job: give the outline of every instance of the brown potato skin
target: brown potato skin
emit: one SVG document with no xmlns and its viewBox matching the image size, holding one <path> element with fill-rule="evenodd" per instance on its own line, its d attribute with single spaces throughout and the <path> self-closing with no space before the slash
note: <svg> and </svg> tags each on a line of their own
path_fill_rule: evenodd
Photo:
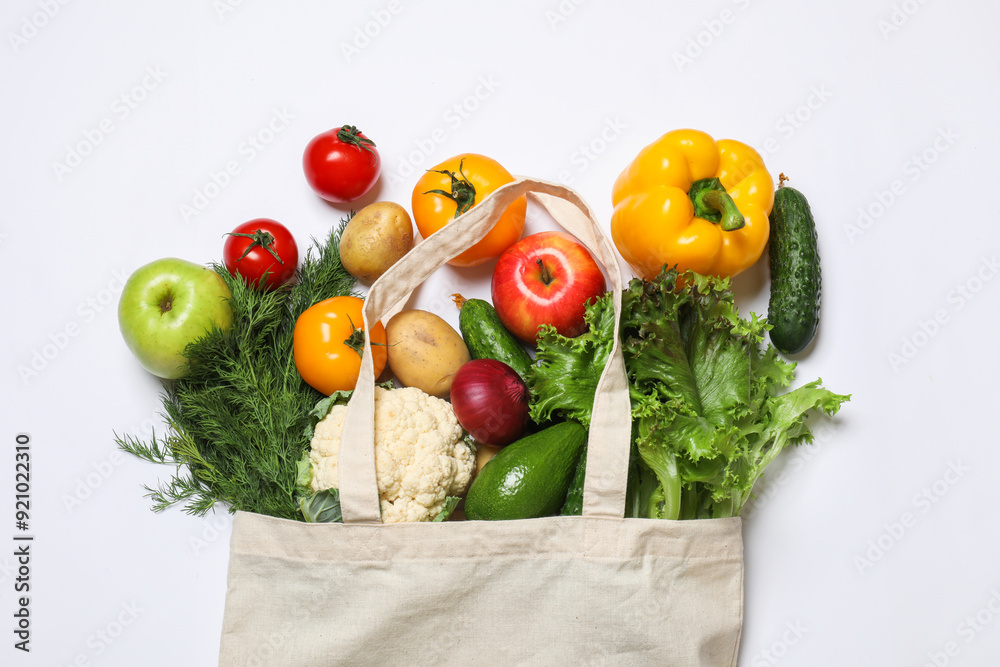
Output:
<svg viewBox="0 0 1000 667">
<path fill-rule="evenodd" d="M 353 216 L 345 228 L 340 240 L 339 251 L 344 268 L 353 276 L 366 285 L 371 284 L 413 247 L 413 227 L 411 218 L 405 208 L 391 201 L 380 201 L 364 207 Z"/>
<path fill-rule="evenodd" d="M 402 310 L 391 318 L 386 325 L 388 364 L 397 379 L 406 386 L 419 388 L 429 394 L 441 398 L 448 398 L 454 376 L 458 369 L 471 358 L 464 341 L 459 333 L 442 318 L 432 312 L 416 309 Z"/>
</svg>

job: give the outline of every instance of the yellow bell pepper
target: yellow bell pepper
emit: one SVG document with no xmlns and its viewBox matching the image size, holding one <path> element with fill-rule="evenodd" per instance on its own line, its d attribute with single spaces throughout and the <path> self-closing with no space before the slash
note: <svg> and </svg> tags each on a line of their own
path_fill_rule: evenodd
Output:
<svg viewBox="0 0 1000 667">
<path fill-rule="evenodd" d="M 610 226 L 612 238 L 621 255 L 640 277 L 651 279 L 666 265 L 715 276 L 734 276 L 755 263 L 764 251 L 769 235 L 769 216 L 774 200 L 774 183 L 759 154 L 749 146 L 734 140 L 715 140 L 704 132 L 688 129 L 670 131 L 642 150 L 616 180 L 612 194 L 614 208 Z"/>
</svg>

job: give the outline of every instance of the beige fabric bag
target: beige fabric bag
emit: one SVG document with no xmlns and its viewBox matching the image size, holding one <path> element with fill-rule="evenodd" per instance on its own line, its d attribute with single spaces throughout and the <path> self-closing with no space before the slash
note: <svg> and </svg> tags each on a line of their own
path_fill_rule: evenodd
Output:
<svg viewBox="0 0 1000 667">
<path fill-rule="evenodd" d="M 370 351 L 362 359 L 361 379 L 349 404 L 340 454 L 340 490 L 344 524 L 310 524 L 237 512 L 233 526 L 220 664 L 228 667 L 358 665 L 735 665 L 742 624 L 743 554 L 740 518 L 690 521 L 623 519 L 630 440 L 629 398 L 622 354 L 617 344 L 600 381 L 589 439 L 583 516 L 493 522 L 475 521 L 382 525 L 374 470 L 373 369 Z M 371 287 L 365 306 L 365 323 L 377 321 L 447 260 L 481 239 L 511 202 L 526 194 L 589 248 L 609 274 L 616 312 L 620 312 L 622 281 L 614 252 L 586 204 L 570 189 L 541 181 L 521 179 L 505 186 L 416 247 Z"/>
</svg>

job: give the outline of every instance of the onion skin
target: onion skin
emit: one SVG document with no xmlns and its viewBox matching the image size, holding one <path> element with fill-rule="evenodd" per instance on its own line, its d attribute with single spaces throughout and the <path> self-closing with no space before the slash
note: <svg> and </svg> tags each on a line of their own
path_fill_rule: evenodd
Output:
<svg viewBox="0 0 1000 667">
<path fill-rule="evenodd" d="M 457 419 L 464 429 L 479 443 L 499 447 L 506 445 L 516 440 L 525 432 L 530 421 L 528 404 L 529 398 L 527 387 L 518 374 L 508 365 L 494 359 L 474 359 L 463 364 L 454 376 L 450 392 L 451 403 Z"/>
</svg>

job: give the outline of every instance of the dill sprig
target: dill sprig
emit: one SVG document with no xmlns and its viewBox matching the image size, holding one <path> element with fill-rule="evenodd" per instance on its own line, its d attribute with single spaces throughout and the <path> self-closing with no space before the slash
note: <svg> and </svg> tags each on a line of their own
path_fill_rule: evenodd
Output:
<svg viewBox="0 0 1000 667">
<path fill-rule="evenodd" d="M 216 263 L 213 267 L 232 291 L 233 322 L 229 330 L 214 329 L 188 346 L 184 352 L 190 362 L 187 376 L 166 384 L 162 398 L 167 434 L 158 438 L 154 433 L 148 443 L 129 435 L 115 437 L 120 448 L 148 461 L 176 466 L 172 478 L 153 487 L 145 486 L 155 512 L 181 502 L 186 512 L 204 516 L 217 502 L 228 506 L 230 511 L 242 510 L 283 518 L 302 519 L 298 502 L 301 491 L 296 484 L 297 464 L 309 447 L 307 432 L 310 411 L 323 395 L 304 382 L 295 367 L 292 349 L 295 321 L 304 310 L 326 298 L 354 293 L 355 279 L 343 268 L 337 248 L 347 220 L 343 220 L 323 243 L 313 240 L 290 286 L 270 292 L 257 291 Z"/>
</svg>

